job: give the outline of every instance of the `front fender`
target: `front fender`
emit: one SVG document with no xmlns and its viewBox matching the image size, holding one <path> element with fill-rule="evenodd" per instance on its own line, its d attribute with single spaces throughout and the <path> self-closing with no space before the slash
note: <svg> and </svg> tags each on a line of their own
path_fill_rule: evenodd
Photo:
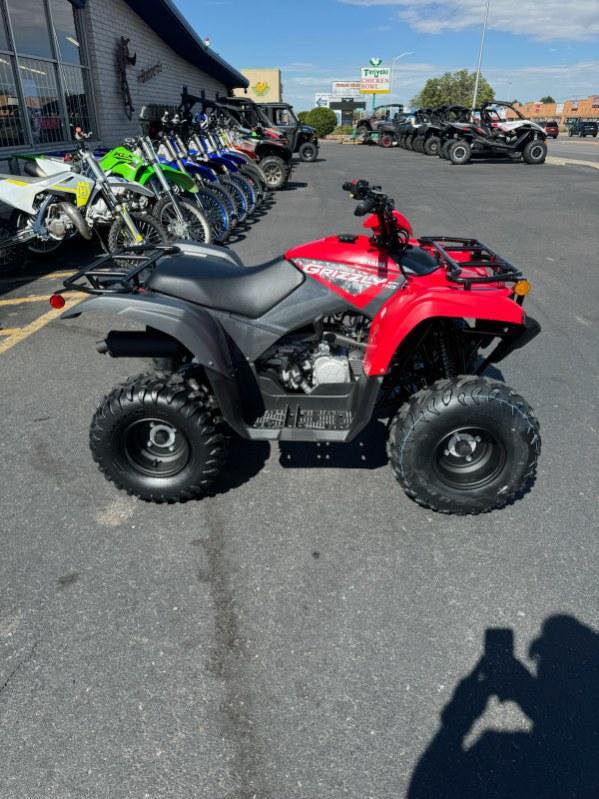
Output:
<svg viewBox="0 0 599 799">
<path fill-rule="evenodd" d="M 173 298 L 162 296 L 122 294 L 97 296 L 78 304 L 61 315 L 61 319 L 72 319 L 84 313 L 92 312 L 110 313 L 161 331 L 180 342 L 195 358 L 201 365 L 229 379 L 233 379 L 233 368 L 231 356 L 223 328 L 208 312 L 203 309 Z"/>
<path fill-rule="evenodd" d="M 521 306 L 511 299 L 509 289 L 483 289 L 473 288 L 469 291 L 444 287 L 432 287 L 414 292 L 408 287 L 395 295 L 382 307 L 373 320 L 364 366 L 367 376 L 378 376 L 386 374 L 394 355 L 404 340 L 421 322 L 434 318 L 451 318 L 474 319 L 503 322 L 507 324 L 524 325 L 525 317 Z"/>
<path fill-rule="evenodd" d="M 108 176 L 108 183 L 115 194 L 118 194 L 126 192 L 130 192 L 148 197 L 155 197 L 154 193 L 149 189 L 137 182 L 124 180 L 126 179 L 113 176 Z"/>
</svg>

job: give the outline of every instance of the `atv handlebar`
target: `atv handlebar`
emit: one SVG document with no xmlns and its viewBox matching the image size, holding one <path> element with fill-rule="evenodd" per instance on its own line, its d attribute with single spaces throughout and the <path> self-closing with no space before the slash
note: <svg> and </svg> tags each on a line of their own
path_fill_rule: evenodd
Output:
<svg viewBox="0 0 599 799">
<path fill-rule="evenodd" d="M 375 210 L 377 203 L 374 198 L 366 198 L 359 203 L 355 209 L 354 216 L 361 217 L 373 212 Z"/>
</svg>

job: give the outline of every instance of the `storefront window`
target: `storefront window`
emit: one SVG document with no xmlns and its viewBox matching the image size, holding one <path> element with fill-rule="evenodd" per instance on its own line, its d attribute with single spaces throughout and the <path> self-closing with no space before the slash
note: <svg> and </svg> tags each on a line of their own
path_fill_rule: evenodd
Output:
<svg viewBox="0 0 599 799">
<path fill-rule="evenodd" d="M 51 62 L 39 61 L 31 59 L 19 59 L 19 66 L 26 110 L 28 115 L 33 140 L 33 144 L 57 143 L 65 139 L 61 116 L 58 90 L 54 72 L 55 66 Z"/>
<path fill-rule="evenodd" d="M 43 0 L 6 0 L 16 48 L 19 53 L 47 58 L 53 57 L 49 30 Z"/>
<path fill-rule="evenodd" d="M 81 45 L 80 36 L 77 30 L 73 6 L 64 0 L 50 0 L 50 8 L 55 32 L 58 44 L 60 60 L 67 63 L 76 64 L 82 63 L 81 58 Z"/>
<path fill-rule="evenodd" d="M 55 145 L 72 140 L 75 128 L 79 126 L 88 131 L 94 127 L 89 72 L 85 56 L 84 40 L 80 32 L 80 12 L 67 0 L 0 0 L 0 148 L 37 145 Z"/>
<path fill-rule="evenodd" d="M 65 90 L 66 107 L 71 134 L 77 127 L 81 127 L 83 131 L 88 132 L 91 130 L 92 124 L 87 98 L 89 94 L 86 85 L 88 74 L 79 68 L 70 66 L 62 67 Z"/>
<path fill-rule="evenodd" d="M 22 115 L 16 88 L 13 70 L 10 59 L 5 56 L 0 56 L 0 147 L 11 147 L 20 146 L 26 144 Z"/>
<path fill-rule="evenodd" d="M 4 20 L 0 18 L 0 50 L 8 50 L 8 39 L 5 27 Z"/>
</svg>

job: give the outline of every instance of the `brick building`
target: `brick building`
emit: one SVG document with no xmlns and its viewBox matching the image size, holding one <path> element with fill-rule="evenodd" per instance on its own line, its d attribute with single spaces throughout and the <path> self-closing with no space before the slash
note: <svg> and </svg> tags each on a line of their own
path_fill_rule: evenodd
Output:
<svg viewBox="0 0 599 799">
<path fill-rule="evenodd" d="M 569 100 L 562 103 L 552 103 L 530 102 L 523 104 L 517 104 L 518 109 L 527 117 L 531 119 L 548 120 L 556 120 L 564 127 L 568 121 L 578 118 L 583 119 L 594 119 L 599 120 L 599 95 L 592 95 L 585 99 Z"/>
<path fill-rule="evenodd" d="M 229 93 L 236 87 L 247 87 L 248 80 L 205 44 L 169 0 L 0 0 L 0 160 L 21 152 L 61 150 L 68 146 L 75 126 L 94 131 L 94 140 L 110 147 L 138 131 L 137 113 L 143 104 L 177 105 L 184 85 L 194 94 L 205 92 L 207 97 Z"/>
</svg>

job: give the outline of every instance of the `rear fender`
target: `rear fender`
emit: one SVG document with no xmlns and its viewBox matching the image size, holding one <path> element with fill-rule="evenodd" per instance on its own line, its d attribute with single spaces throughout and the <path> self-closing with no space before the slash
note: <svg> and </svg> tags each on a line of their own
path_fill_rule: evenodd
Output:
<svg viewBox="0 0 599 799">
<path fill-rule="evenodd" d="M 180 342 L 194 357 L 197 363 L 225 378 L 233 379 L 234 375 L 231 355 L 223 327 L 206 310 L 173 298 L 158 296 L 138 295 L 106 295 L 94 297 L 75 306 L 62 314 L 61 318 L 70 319 L 89 312 L 109 313 L 160 331 Z"/>
<path fill-rule="evenodd" d="M 468 291 L 443 287 L 433 287 L 414 292 L 407 289 L 396 293 L 379 311 L 373 321 L 364 364 L 366 375 L 377 376 L 386 374 L 396 352 L 408 335 L 422 322 L 435 318 L 469 319 L 493 321 L 514 325 L 524 325 L 525 317 L 521 306 L 511 299 L 509 289 L 486 290 L 472 289 Z"/>
</svg>

